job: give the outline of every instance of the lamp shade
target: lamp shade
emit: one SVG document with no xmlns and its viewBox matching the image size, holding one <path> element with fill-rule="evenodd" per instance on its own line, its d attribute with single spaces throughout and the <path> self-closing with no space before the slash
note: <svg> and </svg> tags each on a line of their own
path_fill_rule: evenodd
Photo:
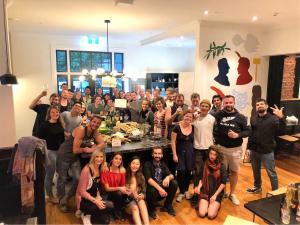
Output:
<svg viewBox="0 0 300 225">
<path fill-rule="evenodd" d="M 7 73 L 9 74 L 5 74 L 1 76 L 0 77 L 1 85 L 14 85 L 18 84 L 16 76 L 15 76 L 12 74 Z"/>
</svg>

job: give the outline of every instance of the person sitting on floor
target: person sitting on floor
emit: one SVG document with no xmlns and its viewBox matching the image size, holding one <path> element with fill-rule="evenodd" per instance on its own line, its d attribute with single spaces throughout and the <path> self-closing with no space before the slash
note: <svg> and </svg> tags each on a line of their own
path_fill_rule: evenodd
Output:
<svg viewBox="0 0 300 225">
<path fill-rule="evenodd" d="M 100 190 L 100 179 L 102 171 L 106 169 L 107 171 L 107 167 L 105 159 L 105 154 L 103 150 L 97 148 L 92 154 L 89 163 L 82 169 L 80 177 L 76 195 L 79 196 L 79 202 L 77 203 L 82 213 L 81 216 L 84 225 L 88 225 L 92 223 L 99 224 L 109 224 L 110 220 L 109 215 L 107 211 L 113 208 L 113 204 L 111 201 L 107 201 L 102 198 Z"/>
<path fill-rule="evenodd" d="M 146 196 L 148 207 L 149 216 L 156 220 L 157 216 L 155 211 L 155 207 L 158 201 L 164 198 L 166 198 L 164 205 L 161 211 L 165 211 L 172 216 L 176 216 L 176 212 L 173 208 L 172 203 L 176 193 L 178 185 L 166 164 L 161 160 L 163 156 L 163 149 L 160 147 L 154 147 L 152 150 L 152 154 L 153 160 L 146 162 L 144 166 L 144 173 L 145 179 L 148 185 L 147 186 Z"/>
<path fill-rule="evenodd" d="M 209 219 L 214 219 L 217 215 L 220 208 L 221 202 L 224 194 L 224 190 L 226 182 L 227 176 L 225 167 L 222 163 L 222 155 L 219 151 L 219 147 L 215 145 L 209 146 L 208 159 L 205 161 L 202 176 L 197 187 L 195 187 L 195 193 L 199 194 L 199 216 L 203 218 L 207 215 Z"/>
<path fill-rule="evenodd" d="M 101 183 L 103 184 L 104 188 L 107 193 L 107 198 L 113 202 L 115 206 L 114 217 L 117 219 L 123 219 L 122 214 L 122 209 L 124 206 L 123 196 L 129 194 L 128 190 L 126 189 L 125 182 L 125 175 L 126 171 L 124 167 L 123 166 L 122 159 L 122 155 L 119 153 L 115 153 L 112 158 L 107 171 L 104 171 L 101 177 Z"/>
<path fill-rule="evenodd" d="M 133 218 L 134 224 L 139 225 L 149 225 L 149 220 L 147 208 L 145 200 L 146 192 L 146 188 L 145 179 L 142 173 L 141 168 L 141 162 L 139 157 L 135 156 L 130 160 L 128 168 L 126 171 L 126 186 L 130 193 L 129 198 L 129 202 L 126 208 L 126 211 L 130 214 L 132 214 Z"/>
</svg>

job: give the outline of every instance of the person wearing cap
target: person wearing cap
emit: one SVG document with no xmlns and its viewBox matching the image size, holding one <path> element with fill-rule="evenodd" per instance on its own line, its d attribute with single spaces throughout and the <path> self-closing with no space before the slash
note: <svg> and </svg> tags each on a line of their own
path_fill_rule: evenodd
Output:
<svg viewBox="0 0 300 225">
<path fill-rule="evenodd" d="M 211 145 L 213 145 L 213 131 L 215 120 L 214 116 L 208 113 L 211 107 L 210 101 L 204 98 L 200 103 L 200 111 L 198 114 L 196 111 L 196 118 L 193 122 L 194 130 L 194 142 L 193 147 L 194 145 L 195 164 L 193 180 L 194 184 L 195 188 L 198 184 L 203 167 L 204 163 L 208 156 L 208 150 Z M 198 201 L 197 199 L 198 195 L 194 195 L 192 201 L 192 205 L 196 205 Z"/>
</svg>

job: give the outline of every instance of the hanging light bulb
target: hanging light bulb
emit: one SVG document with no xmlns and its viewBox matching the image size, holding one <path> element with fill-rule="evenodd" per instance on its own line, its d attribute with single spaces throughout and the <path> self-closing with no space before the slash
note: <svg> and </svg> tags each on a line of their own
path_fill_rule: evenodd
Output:
<svg viewBox="0 0 300 225">
<path fill-rule="evenodd" d="M 105 69 L 103 68 L 97 68 L 97 74 L 99 75 L 103 75 L 105 73 Z"/>
<path fill-rule="evenodd" d="M 83 75 L 88 75 L 89 73 L 90 72 L 86 69 L 83 69 L 82 72 Z"/>
<path fill-rule="evenodd" d="M 84 75 L 80 75 L 82 76 L 79 76 L 79 81 L 82 82 L 85 80 L 85 76 Z"/>
</svg>

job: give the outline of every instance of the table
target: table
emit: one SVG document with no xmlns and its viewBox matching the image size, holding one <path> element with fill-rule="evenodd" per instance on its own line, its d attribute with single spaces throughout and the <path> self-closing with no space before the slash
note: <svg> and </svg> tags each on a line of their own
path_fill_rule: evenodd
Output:
<svg viewBox="0 0 300 225">
<path fill-rule="evenodd" d="M 282 224 L 280 214 L 280 204 L 285 196 L 285 194 L 279 194 L 281 195 L 277 195 L 270 197 L 264 198 L 257 200 L 251 201 L 245 204 L 244 205 L 245 208 L 249 210 L 254 214 L 253 217 L 253 223 L 256 215 L 260 217 L 268 223 L 271 224 Z M 291 224 L 300 224 L 299 222 L 295 220 L 295 216 L 291 215 L 290 225 Z"/>
<path fill-rule="evenodd" d="M 107 153 L 118 152 L 125 153 L 136 152 L 152 150 L 153 147 L 157 147 L 170 148 L 171 144 L 171 142 L 170 141 L 166 139 L 162 139 L 158 141 L 152 141 L 148 138 L 146 137 L 141 140 L 142 141 L 133 142 L 122 144 L 122 146 L 120 147 L 112 147 L 110 146 L 106 147 L 105 152 Z"/>
<path fill-rule="evenodd" d="M 119 147 L 115 147 L 107 146 L 105 149 L 106 154 L 109 160 L 112 154 L 116 152 L 120 152 L 123 156 L 123 164 L 127 167 L 128 163 L 133 156 L 139 156 L 142 162 L 143 163 L 147 161 L 152 159 L 152 148 L 155 147 L 161 147 L 166 150 L 164 153 L 163 159 L 167 164 L 170 170 L 173 172 L 175 167 L 172 158 L 171 143 L 170 141 L 166 139 L 162 139 L 158 141 L 151 141 L 148 137 L 144 137 L 141 141 L 126 143 Z"/>
</svg>

